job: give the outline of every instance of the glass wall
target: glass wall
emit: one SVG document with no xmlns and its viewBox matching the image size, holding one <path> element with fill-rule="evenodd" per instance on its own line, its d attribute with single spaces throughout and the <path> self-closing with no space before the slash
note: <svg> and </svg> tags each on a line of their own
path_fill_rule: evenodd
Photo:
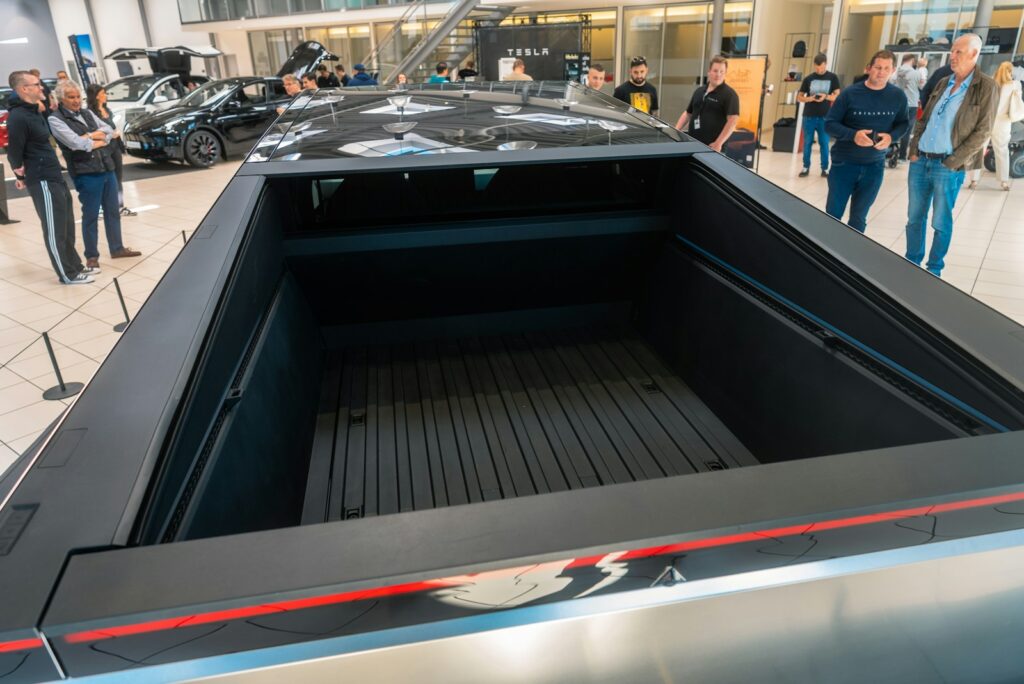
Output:
<svg viewBox="0 0 1024 684">
<path fill-rule="evenodd" d="M 255 75 L 275 75 L 296 47 L 304 41 L 302 29 L 285 29 L 279 30 L 249 32 L 248 36 Z"/>
<path fill-rule="evenodd" d="M 863 71 L 864 66 L 875 50 L 894 45 L 917 52 L 929 60 L 929 71 L 947 62 L 949 45 L 959 34 L 975 29 L 977 0 L 845 0 L 841 19 L 839 45 L 835 61 L 836 71 L 844 84 Z M 988 42 L 980 62 L 985 72 L 992 73 L 1000 62 L 1010 60 L 1017 53 L 1024 3 L 1020 0 L 997 0 L 988 25 L 979 30 Z"/>
<path fill-rule="evenodd" d="M 705 77 L 713 7 L 711 3 L 693 3 L 689 4 L 644 8 L 624 9 L 623 65 L 616 82 L 624 81 L 628 76 L 628 60 L 635 56 L 645 56 L 649 67 L 649 80 L 658 90 L 662 119 L 672 120 L 684 110 L 693 94 Z M 726 3 L 723 30 L 723 43 L 716 52 L 724 52 L 732 56 L 745 56 L 748 52 L 753 3 L 748 2 Z"/>
<path fill-rule="evenodd" d="M 382 5 L 396 5 L 407 4 L 406 0 L 177 0 L 181 24 L 190 23 L 276 16 L 285 16 L 295 13 L 319 12 L 346 9 L 357 9 Z M 427 0 L 440 2 L 445 0 Z"/>
<path fill-rule="evenodd" d="M 326 45 L 331 52 L 338 56 L 340 63 L 345 65 L 347 72 L 351 72 L 353 65 L 364 60 L 371 51 L 370 32 L 369 23 L 360 25 L 307 28 L 305 32 L 307 40 L 314 40 Z"/>
</svg>

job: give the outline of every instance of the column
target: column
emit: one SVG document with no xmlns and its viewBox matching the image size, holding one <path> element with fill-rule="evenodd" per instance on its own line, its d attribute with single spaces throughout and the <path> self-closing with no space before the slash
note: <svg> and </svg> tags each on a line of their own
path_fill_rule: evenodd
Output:
<svg viewBox="0 0 1024 684">
<path fill-rule="evenodd" d="M 725 0 L 713 0 L 713 10 L 709 50 L 705 64 L 707 64 L 711 57 L 720 52 L 722 43 L 725 5 Z M 991 3 L 993 0 L 986 0 Z"/>
<path fill-rule="evenodd" d="M 992 13 L 994 4 L 994 0 L 978 0 L 978 3 L 973 24 L 976 27 L 984 27 L 976 30 L 984 43 L 987 39 L 988 29 L 992 21 Z"/>
</svg>

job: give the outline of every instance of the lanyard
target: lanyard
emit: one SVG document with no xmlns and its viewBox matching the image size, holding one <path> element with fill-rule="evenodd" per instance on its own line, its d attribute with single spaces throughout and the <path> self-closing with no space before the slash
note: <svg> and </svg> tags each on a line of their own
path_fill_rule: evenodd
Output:
<svg viewBox="0 0 1024 684">
<path fill-rule="evenodd" d="M 937 105 L 936 108 L 935 116 L 942 116 L 951 101 L 961 93 L 961 91 L 965 91 L 973 77 L 973 73 L 971 76 L 964 80 L 956 90 L 956 92 L 952 92 L 955 85 L 955 77 L 951 77 L 951 82 L 946 92 Z"/>
</svg>

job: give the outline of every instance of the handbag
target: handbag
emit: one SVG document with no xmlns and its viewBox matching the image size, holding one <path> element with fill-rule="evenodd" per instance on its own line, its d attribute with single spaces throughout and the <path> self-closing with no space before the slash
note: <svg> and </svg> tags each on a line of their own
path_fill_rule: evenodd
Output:
<svg viewBox="0 0 1024 684">
<path fill-rule="evenodd" d="M 1018 122 L 1024 119 L 1024 99 L 1022 99 L 1021 91 L 1015 88 L 1012 92 L 1009 99 L 1009 118 L 1011 122 Z"/>
</svg>

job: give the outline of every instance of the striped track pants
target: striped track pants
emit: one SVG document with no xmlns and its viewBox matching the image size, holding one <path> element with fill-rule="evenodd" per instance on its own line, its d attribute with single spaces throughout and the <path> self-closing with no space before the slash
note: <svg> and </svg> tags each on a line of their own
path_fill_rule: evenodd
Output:
<svg viewBox="0 0 1024 684">
<path fill-rule="evenodd" d="M 82 271 L 84 266 L 75 248 L 75 227 L 72 200 L 69 190 L 65 181 L 42 181 L 27 186 L 41 222 L 44 242 L 53 267 L 61 282 L 67 283 Z"/>
</svg>

